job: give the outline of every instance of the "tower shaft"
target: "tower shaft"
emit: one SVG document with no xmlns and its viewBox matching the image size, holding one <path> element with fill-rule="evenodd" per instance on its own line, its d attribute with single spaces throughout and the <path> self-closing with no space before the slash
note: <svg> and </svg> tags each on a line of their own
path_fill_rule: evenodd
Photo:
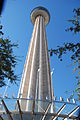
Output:
<svg viewBox="0 0 80 120">
<path fill-rule="evenodd" d="M 31 40 L 27 56 L 25 63 L 23 74 L 19 90 L 18 97 L 22 98 L 35 99 L 44 100 L 49 99 L 50 101 L 52 97 L 51 88 L 51 76 L 50 67 L 49 56 L 48 52 L 47 39 L 45 27 L 45 19 L 42 15 L 38 15 L 40 16 L 37 16 L 35 20 L 34 27 Z M 24 110 L 26 109 L 28 110 L 30 106 L 30 103 L 28 102 L 22 102 L 21 100 L 21 106 Z"/>
</svg>

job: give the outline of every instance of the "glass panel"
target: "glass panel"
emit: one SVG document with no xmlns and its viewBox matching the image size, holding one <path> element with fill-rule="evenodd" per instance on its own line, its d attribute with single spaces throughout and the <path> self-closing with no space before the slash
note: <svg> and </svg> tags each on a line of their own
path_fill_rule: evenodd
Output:
<svg viewBox="0 0 80 120">
<path fill-rule="evenodd" d="M 36 100 L 35 103 L 35 112 L 42 112 L 43 113 L 46 109 L 49 103 L 49 101 Z"/>
<path fill-rule="evenodd" d="M 3 99 L 9 111 L 13 111 L 17 109 L 16 108 L 17 103 L 16 99 Z M 3 108 L 4 110 L 4 107 Z"/>
<path fill-rule="evenodd" d="M 31 112 L 32 111 L 33 101 L 34 100 L 21 99 L 20 101 L 19 99 L 20 106 L 22 111 L 26 111 Z"/>
<path fill-rule="evenodd" d="M 21 110 L 23 113 L 23 120 L 28 119 L 26 120 L 30 120 L 32 116 L 32 110 L 34 110 L 35 115 L 34 113 L 33 118 L 36 120 L 40 120 L 44 114 L 43 114 L 46 109 L 48 106 L 50 102 L 49 100 L 44 100 L 46 101 L 40 100 L 35 100 L 35 104 L 34 105 L 34 100 L 30 99 L 31 100 L 25 99 L 19 99 L 19 103 L 20 103 Z M 19 120 L 20 118 L 18 105 L 17 103 L 17 99 L 4 99 L 4 101 L 7 107 L 12 114 L 13 120 Z M 51 119 L 51 115 L 54 113 L 55 114 L 59 111 L 62 106 L 63 106 L 64 102 L 57 101 L 53 101 L 51 104 L 50 108 L 48 109 L 47 114 L 45 118 L 45 120 L 47 120 Z M 70 113 L 73 109 L 77 107 L 77 106 L 76 104 L 66 103 L 66 105 L 62 112 L 59 114 L 61 114 L 65 115 Z M 3 104 L 2 103 L 0 98 L 0 115 L 5 119 L 3 120 L 8 120 L 8 117 L 4 108 Z M 72 115 L 76 115 L 78 113 L 76 112 Z M 60 119 L 62 118 L 57 118 Z"/>
<path fill-rule="evenodd" d="M 55 101 L 51 102 L 53 103 L 54 109 L 54 113 L 57 113 L 64 103 Z"/>
<path fill-rule="evenodd" d="M 2 114 L 1 117 L 5 120 L 9 120 L 7 114 Z"/>
<path fill-rule="evenodd" d="M 77 106 L 76 105 L 70 104 L 66 104 L 66 106 L 62 112 L 60 113 L 63 114 L 68 114 L 73 110 L 75 110 L 73 109 Z M 74 114 L 73 113 L 73 115 L 74 115 Z"/>
</svg>

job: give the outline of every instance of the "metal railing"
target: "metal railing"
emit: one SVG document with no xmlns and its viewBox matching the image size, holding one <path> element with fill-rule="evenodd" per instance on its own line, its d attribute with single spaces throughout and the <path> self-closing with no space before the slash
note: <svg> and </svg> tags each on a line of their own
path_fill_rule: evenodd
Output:
<svg viewBox="0 0 80 120">
<path fill-rule="evenodd" d="M 36 119 L 43 120 L 47 120 L 49 118 L 51 120 L 55 120 L 58 118 L 66 119 L 64 118 L 72 119 L 76 119 L 77 117 L 77 112 L 79 108 L 79 106 L 75 103 L 70 103 L 62 101 L 58 101 L 54 100 L 50 101 L 51 100 L 38 100 L 22 98 L 3 98 L 5 99 L 0 98 L 0 116 L 4 119 L 2 120 L 19 120 L 15 118 L 19 118 L 21 120 L 25 120 L 25 116 L 29 117 L 26 119 L 29 120 L 30 120 L 34 118 L 34 120 L 38 120 Z M 27 105 L 29 102 L 30 108 L 27 109 Z M 6 115 L 6 119 L 5 118 Z"/>
</svg>

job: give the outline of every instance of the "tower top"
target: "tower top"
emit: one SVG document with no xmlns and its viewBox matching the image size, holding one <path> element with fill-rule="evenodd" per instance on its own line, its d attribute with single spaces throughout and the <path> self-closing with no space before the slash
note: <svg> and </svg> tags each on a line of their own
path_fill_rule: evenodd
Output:
<svg viewBox="0 0 80 120">
<path fill-rule="evenodd" d="M 47 25 L 49 23 L 50 19 L 50 15 L 47 9 L 41 6 L 34 8 L 31 13 L 31 20 L 34 25 L 36 17 L 40 15 L 41 16 L 43 16 L 45 21 L 45 25 Z"/>
</svg>

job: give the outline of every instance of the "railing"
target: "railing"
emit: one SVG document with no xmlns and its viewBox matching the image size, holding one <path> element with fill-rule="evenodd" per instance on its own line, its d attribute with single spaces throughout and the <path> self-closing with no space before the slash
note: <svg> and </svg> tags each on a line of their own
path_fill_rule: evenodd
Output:
<svg viewBox="0 0 80 120">
<path fill-rule="evenodd" d="M 0 97 L 0 116 L 2 116 L 4 120 L 17 120 L 16 117 L 12 117 L 12 118 L 9 116 L 13 115 L 11 116 L 16 116 L 16 114 L 18 118 L 18 114 L 19 116 L 23 116 L 23 120 L 26 120 L 25 117 L 24 118 L 25 114 L 24 116 L 25 112 L 27 116 L 28 117 L 28 114 L 31 114 L 29 115 L 31 118 L 35 117 L 35 115 L 39 117 L 38 119 L 36 118 L 33 120 L 39 120 L 37 119 L 42 120 L 48 120 L 47 118 L 48 116 L 50 120 L 54 120 L 60 117 L 65 119 L 66 118 L 72 119 L 77 117 L 77 112 L 79 108 L 79 106 L 77 104 L 73 103 L 72 103 L 57 101 L 51 100 L 53 101 L 47 100 L 37 100 L 22 98 L 23 99 L 19 98 L 20 99 L 16 98 L 7 98 L 1 99 Z M 29 119 L 27 118 L 27 119 L 27 120 L 31 120 Z M 5 118 L 6 115 L 6 119 Z"/>
</svg>

